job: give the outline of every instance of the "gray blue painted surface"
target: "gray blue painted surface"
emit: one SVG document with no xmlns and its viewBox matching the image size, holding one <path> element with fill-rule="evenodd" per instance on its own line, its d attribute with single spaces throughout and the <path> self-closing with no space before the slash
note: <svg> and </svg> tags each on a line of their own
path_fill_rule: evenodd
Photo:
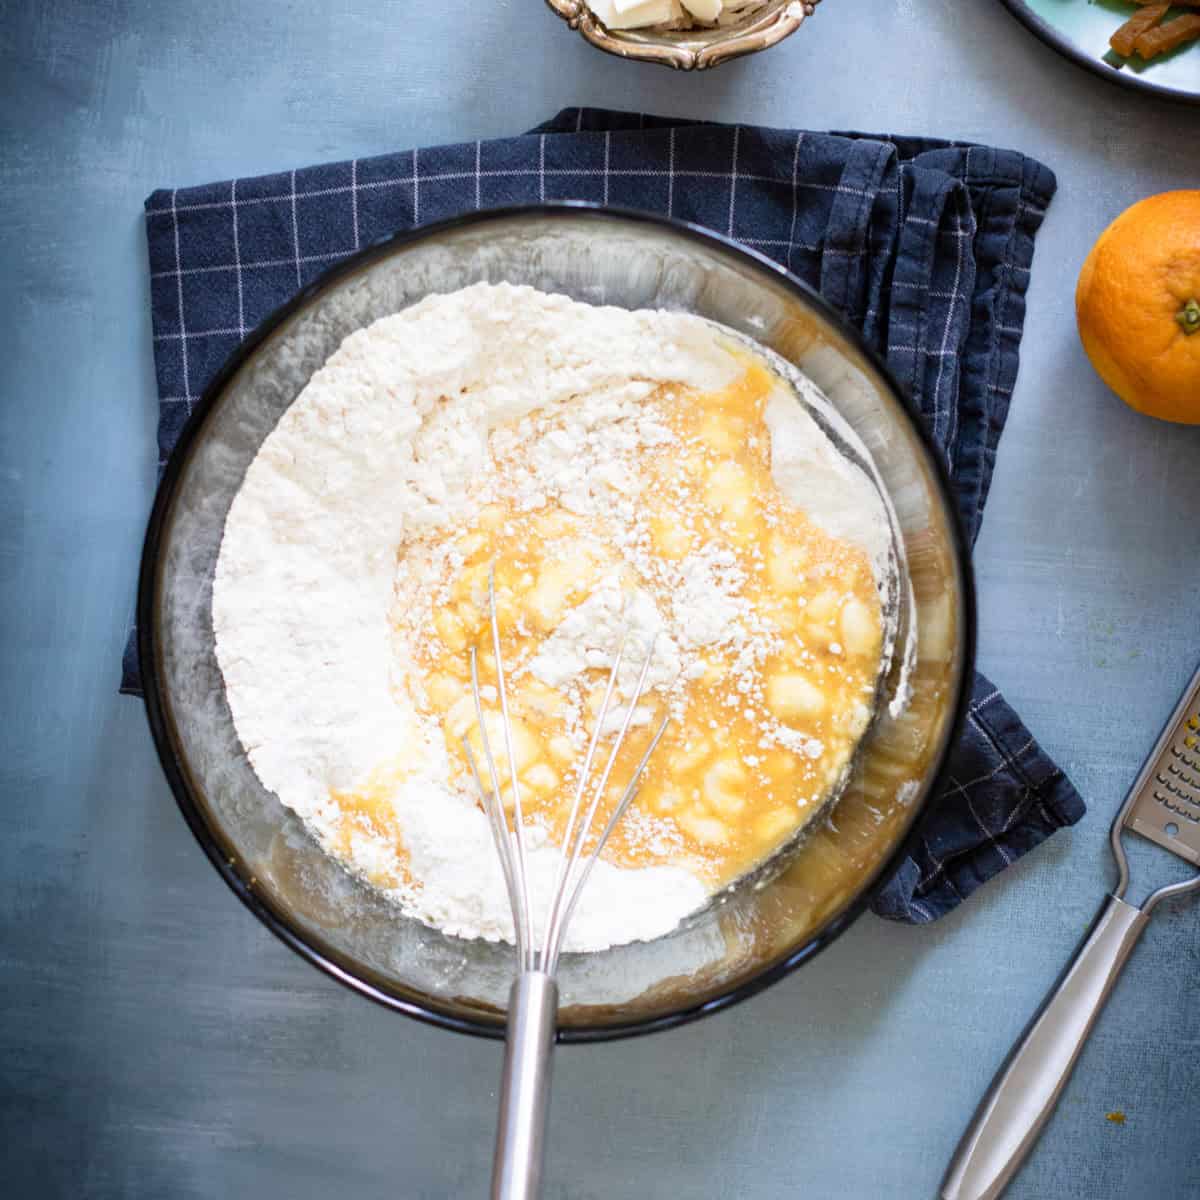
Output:
<svg viewBox="0 0 1200 1200">
<path fill-rule="evenodd" d="M 1200 653 L 1200 429 L 1170 428 L 1127 412 L 1088 371 L 1073 330 L 1072 282 L 1089 244 L 1112 216 L 1143 193 L 1200 184 L 1195 111 L 1115 90 L 1060 61 L 990 0 L 826 0 L 809 27 L 770 53 L 691 78 L 608 59 L 581 43 L 536 0 L 300 0 L 287 4 L 129 0 L 0 1 L 0 305 L 6 337 L 0 360 L 0 787 L 0 1170 L 6 1193 L 26 1197 L 452 1197 L 484 1195 L 501 1048 L 418 1026 L 358 1000 L 290 955 L 239 906 L 195 847 L 160 775 L 139 703 L 116 696 L 120 652 L 154 472 L 154 411 L 141 206 L 149 190 L 428 143 L 517 132 L 568 104 L 618 105 L 737 121 L 939 134 L 1019 146 L 1056 168 L 1061 188 L 1038 244 L 1021 375 L 978 552 L 983 666 L 1078 782 L 1093 811 L 933 929 L 906 929 L 866 918 L 816 962 L 749 1003 L 697 1025 L 637 1042 L 564 1051 L 557 1060 L 548 1191 L 551 1200 L 805 1196 L 825 1200 L 928 1197 L 985 1082 L 1074 946 L 1109 881 L 1106 823 Z M 1177 907 L 1154 918 L 1041 1146 L 1010 1194 L 1017 1200 L 1181 1200 L 1199 1195 L 1200 908 Z"/>
</svg>

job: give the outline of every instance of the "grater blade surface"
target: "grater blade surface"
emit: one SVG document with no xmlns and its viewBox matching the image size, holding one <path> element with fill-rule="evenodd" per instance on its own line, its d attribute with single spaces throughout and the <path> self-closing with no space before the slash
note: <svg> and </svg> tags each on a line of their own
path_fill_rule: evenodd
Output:
<svg viewBox="0 0 1200 1200">
<path fill-rule="evenodd" d="M 1132 804 L 1127 808 L 1123 826 L 1200 867 L 1200 672 L 1198 668 L 1133 786 L 1131 793 Z"/>
</svg>

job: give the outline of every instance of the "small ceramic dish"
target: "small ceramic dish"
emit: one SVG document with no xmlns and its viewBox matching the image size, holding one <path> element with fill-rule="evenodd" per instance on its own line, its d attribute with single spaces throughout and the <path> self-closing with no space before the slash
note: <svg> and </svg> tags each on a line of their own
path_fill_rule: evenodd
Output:
<svg viewBox="0 0 1200 1200">
<path fill-rule="evenodd" d="M 1200 45 L 1191 44 L 1147 63 L 1137 58 L 1123 59 L 1109 47 L 1109 38 L 1137 9 L 1135 5 L 1117 0 L 1100 0 L 1094 3 L 1087 0 L 1001 0 L 1011 13 L 1037 37 L 1060 54 L 1102 78 L 1126 88 L 1194 104 L 1200 103 Z M 1195 12 L 1185 8 L 1176 11 Z"/>
<path fill-rule="evenodd" d="M 710 68 L 728 60 L 769 48 L 797 30 L 807 17 L 811 16 L 820 0 L 771 0 L 735 24 L 679 30 L 609 30 L 592 12 L 585 0 L 546 0 L 548 6 L 593 45 L 606 52 L 623 58 L 660 64 L 683 70 Z"/>
</svg>

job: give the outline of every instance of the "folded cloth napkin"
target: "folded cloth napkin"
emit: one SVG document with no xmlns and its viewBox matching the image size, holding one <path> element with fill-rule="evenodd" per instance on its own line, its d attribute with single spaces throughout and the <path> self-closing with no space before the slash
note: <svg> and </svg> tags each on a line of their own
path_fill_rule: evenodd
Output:
<svg viewBox="0 0 1200 1200">
<path fill-rule="evenodd" d="M 381 236 L 478 208 L 577 198 L 662 213 L 710 227 L 776 259 L 835 305 L 885 358 L 941 449 L 953 476 L 960 515 L 972 542 L 977 534 L 1016 375 L 1034 238 L 1057 183 L 1048 168 L 1017 152 L 934 140 L 832 134 L 698 123 L 591 109 L 569 109 L 525 136 L 424 149 L 154 194 L 146 201 L 154 346 L 160 403 L 160 470 L 203 388 L 247 331 L 333 263 Z M 1085 809 L 1076 791 L 988 680 L 977 675 L 963 735 L 912 852 L 875 903 L 879 915 L 916 924 L 934 920 L 1060 827 L 1077 821 Z M 126 649 L 122 691 L 141 693 L 133 638 Z"/>
</svg>

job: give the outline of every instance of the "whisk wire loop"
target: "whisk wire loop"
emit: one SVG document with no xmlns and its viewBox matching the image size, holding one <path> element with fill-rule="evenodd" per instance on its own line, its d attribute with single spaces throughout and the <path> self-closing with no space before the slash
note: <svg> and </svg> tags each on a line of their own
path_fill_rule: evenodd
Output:
<svg viewBox="0 0 1200 1200">
<path fill-rule="evenodd" d="M 518 866 L 514 861 L 513 848 L 503 807 L 497 769 L 484 722 L 478 680 L 477 653 L 472 646 L 470 657 L 472 688 L 483 750 L 492 786 L 490 792 L 484 787 L 472 749 L 466 736 L 462 737 L 462 745 L 489 823 L 504 877 L 511 910 L 514 917 L 514 931 L 518 960 L 524 970 L 532 966 L 532 952 L 525 935 L 527 925 L 525 892 L 518 882 Z"/>
<path fill-rule="evenodd" d="M 568 924 L 595 862 L 637 792 L 646 767 L 669 722 L 669 715 L 662 721 L 589 854 L 583 855 L 601 802 L 636 712 L 653 660 L 655 641 L 652 637 L 598 782 L 591 777 L 598 747 L 608 722 L 629 637 L 627 629 L 617 645 L 603 697 L 579 774 L 564 831 L 540 951 L 535 944 L 528 861 L 514 741 L 501 651 L 493 566 L 488 576 L 488 603 L 500 714 L 512 797 L 513 827 L 511 833 L 503 802 L 503 790 L 486 722 L 480 687 L 476 647 L 469 652 L 473 701 L 490 788 L 486 786 L 468 739 L 462 738 L 466 758 L 492 831 L 513 916 L 517 955 L 521 971 L 540 970 L 552 975 L 556 969 Z"/>
<path fill-rule="evenodd" d="M 508 709 L 506 684 L 501 655 L 499 628 L 497 617 L 494 571 L 494 564 L 489 570 L 488 594 L 489 598 L 489 611 L 497 680 L 498 697 L 501 711 L 504 737 L 509 766 L 514 815 L 514 828 L 519 868 L 519 883 L 522 899 L 521 914 L 514 913 L 514 921 L 519 917 L 523 927 L 525 952 L 521 957 L 523 968 L 528 970 L 534 966 L 534 947 L 528 884 L 528 868 L 523 815 L 511 723 Z M 472 681 L 478 707 L 479 706 L 477 677 Z M 481 735 L 486 739 L 486 730 L 480 720 Z"/>
<path fill-rule="evenodd" d="M 669 723 L 669 716 L 663 719 L 649 744 L 613 812 L 601 833 L 594 853 L 587 858 L 567 901 L 558 926 L 559 934 L 550 947 L 549 954 L 543 953 L 543 968 L 550 976 L 555 974 L 561 949 L 561 933 L 568 925 L 594 865 L 614 828 L 618 824 L 638 790 L 643 772 Z"/>
<path fill-rule="evenodd" d="M 564 902 L 566 894 L 577 895 L 580 885 L 570 882 L 578 864 L 618 755 L 630 727 L 653 658 L 654 642 L 652 637 L 618 734 L 615 738 L 605 766 L 584 817 L 575 833 L 568 860 L 563 871 L 564 883 L 555 889 L 543 952 L 543 963 L 550 961 L 557 963 L 562 939 L 570 912 L 574 910 L 574 902 Z M 590 873 L 591 865 L 599 855 L 615 822 L 609 822 L 581 873 L 579 883 Z M 607 720 L 609 706 L 606 702 L 599 712 L 593 737 L 602 733 Z M 618 655 L 611 672 L 606 701 L 611 697 L 620 662 Z M 640 779 L 640 771 L 635 773 L 632 782 L 636 784 Z"/>
<path fill-rule="evenodd" d="M 571 808 L 565 824 L 552 894 L 556 897 L 564 887 L 567 864 L 571 852 L 573 834 L 597 747 L 616 683 L 627 642 L 627 635 L 623 635 L 620 641 L 610 671 L 599 712 L 579 774 Z M 548 960 L 552 938 L 553 910 L 547 924 L 541 953 L 543 963 Z"/>
<path fill-rule="evenodd" d="M 555 975 L 568 926 L 590 874 L 610 836 L 636 794 L 647 765 L 669 722 L 669 714 L 662 720 L 592 848 L 584 855 L 590 834 L 620 751 L 632 724 L 653 659 L 654 641 L 650 643 L 600 777 L 592 786 L 592 767 L 610 715 L 629 636 L 627 629 L 616 648 L 604 695 L 580 771 L 563 837 L 540 951 L 534 944 L 529 869 L 515 747 L 501 650 L 493 565 L 488 578 L 488 604 L 497 683 L 497 696 L 508 763 L 514 827 L 510 833 L 500 779 L 483 710 L 476 648 L 470 651 L 471 688 L 490 788 L 485 785 L 468 738 L 462 739 L 467 761 L 492 830 L 512 912 L 519 970 L 510 995 L 505 1057 L 493 1167 L 492 1200 L 532 1200 L 539 1195 L 551 1061 L 557 1021 L 558 992 Z"/>
</svg>

